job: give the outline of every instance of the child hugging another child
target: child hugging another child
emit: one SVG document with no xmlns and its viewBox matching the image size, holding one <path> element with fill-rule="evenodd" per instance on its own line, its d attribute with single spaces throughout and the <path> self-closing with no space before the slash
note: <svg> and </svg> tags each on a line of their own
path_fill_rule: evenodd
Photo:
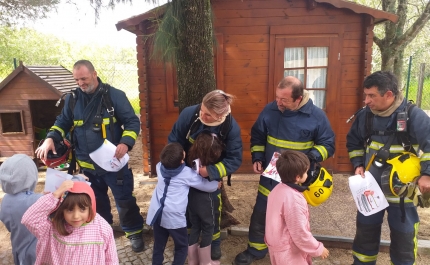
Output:
<svg viewBox="0 0 430 265">
<path fill-rule="evenodd" d="M 71 180 L 65 180 L 55 192 L 44 195 L 27 210 L 22 218 L 22 223 L 35 235 L 38 240 L 36 252 L 37 252 L 36 265 L 41 264 L 119 264 L 112 228 L 100 215 L 96 213 L 96 204 L 94 192 L 90 186 L 84 182 L 74 182 Z"/>
<path fill-rule="evenodd" d="M 280 155 L 276 163 L 277 171 L 281 179 L 282 183 L 278 184 L 269 194 L 268 199 L 266 218 L 265 241 L 268 247 L 272 265 L 292 264 L 297 265 L 308 265 L 312 264 L 312 257 L 321 256 L 323 259 L 328 257 L 329 252 L 323 245 L 314 238 L 310 230 L 309 217 L 309 211 L 307 202 L 302 192 L 306 190 L 306 186 L 299 186 L 307 180 L 307 174 L 310 164 L 309 160 L 305 154 L 297 151 L 287 150 Z"/>
<path fill-rule="evenodd" d="M 160 156 L 160 161 L 156 167 L 158 181 L 151 199 L 146 223 L 154 228 L 154 245 L 152 261 L 152 265 L 159 265 L 163 264 L 164 257 L 163 255 L 169 235 L 171 236 L 175 244 L 174 259 L 172 265 L 182 265 L 186 262 L 188 247 L 188 239 L 185 213 L 188 202 L 188 198 L 189 186 L 207 192 L 214 192 L 218 187 L 218 182 L 210 182 L 200 176 L 190 168 L 184 164 L 185 154 L 183 147 L 178 143 L 170 143 L 162 149 Z"/>
<path fill-rule="evenodd" d="M 189 195 L 188 210 L 189 220 L 191 223 L 191 231 L 189 237 L 188 264 L 191 265 L 217 265 L 221 262 L 211 260 L 211 247 L 212 237 L 214 230 L 214 207 L 211 194 L 200 190 L 191 189 Z M 214 163 L 218 161 L 224 148 L 222 141 L 214 134 L 209 131 L 203 130 L 198 136 L 189 150 L 187 158 L 188 164 L 192 165 L 194 160 L 199 159 L 200 166 L 206 166 Z M 198 242 L 200 235 L 201 237 L 200 245 Z"/>
</svg>

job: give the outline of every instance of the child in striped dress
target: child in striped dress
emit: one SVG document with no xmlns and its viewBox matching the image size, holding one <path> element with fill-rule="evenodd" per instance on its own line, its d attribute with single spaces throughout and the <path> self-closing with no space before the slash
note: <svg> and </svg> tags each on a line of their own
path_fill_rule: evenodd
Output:
<svg viewBox="0 0 430 265">
<path fill-rule="evenodd" d="M 90 186 L 84 182 L 74 182 L 70 180 L 65 180 L 55 192 L 46 194 L 39 199 L 27 210 L 22 218 L 22 223 L 27 227 L 29 231 L 35 235 L 38 240 L 36 248 L 36 265 L 43 264 L 95 264 L 105 265 L 119 264 L 112 228 L 100 215 L 96 213 L 96 204 L 94 192 Z"/>
</svg>

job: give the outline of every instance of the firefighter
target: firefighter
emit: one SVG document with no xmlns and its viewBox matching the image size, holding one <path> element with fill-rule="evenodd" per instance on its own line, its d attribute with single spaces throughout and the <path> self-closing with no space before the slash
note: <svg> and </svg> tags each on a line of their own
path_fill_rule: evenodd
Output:
<svg viewBox="0 0 430 265">
<path fill-rule="evenodd" d="M 347 135 L 347 140 L 346 144 L 355 173 L 364 176 L 364 171 L 368 170 L 383 189 L 389 205 L 387 209 L 391 240 L 390 257 L 393 265 L 410 265 L 415 264 L 417 250 L 416 237 L 419 223 L 419 219 L 416 208 L 411 199 L 399 197 L 398 188 L 409 182 L 415 182 L 422 193 L 430 192 L 430 118 L 419 108 L 408 103 L 399 90 L 397 79 L 392 73 L 384 71 L 378 71 L 366 77 L 363 84 L 365 108 L 358 112 L 354 121 Z M 356 222 L 356 233 L 353 244 L 353 253 L 354 265 L 372 265 L 376 264 L 380 241 L 382 223 L 385 210 L 366 217 L 357 211 Z M 422 153 L 419 159 L 415 157 L 419 149 Z"/>
<path fill-rule="evenodd" d="M 265 228 L 265 219 L 267 204 L 267 197 L 271 191 L 279 182 L 275 180 L 261 175 L 268 165 L 274 153 L 288 149 L 302 151 L 310 158 L 312 168 L 314 164 L 325 160 L 334 154 L 335 136 L 328 119 L 323 111 L 312 103 L 308 91 L 304 89 L 302 82 L 295 77 L 287 76 L 281 80 L 276 89 L 276 100 L 265 106 L 251 130 L 251 152 L 254 172 L 260 175 L 259 187 L 256 201 L 250 221 L 249 232 L 249 240 L 247 249 L 235 256 L 234 265 L 250 265 L 254 260 L 264 258 L 268 251 L 267 246 L 264 242 Z"/>
<path fill-rule="evenodd" d="M 240 133 L 240 128 L 233 116 L 232 118 L 230 105 L 232 104 L 234 96 L 221 90 L 213 90 L 205 95 L 201 104 L 187 107 L 181 112 L 168 137 L 169 143 L 173 142 L 177 142 L 181 144 L 187 154 L 196 137 L 203 131 L 207 130 L 212 133 L 216 134 L 225 145 L 225 149 L 222 153 L 218 161 L 214 164 L 204 166 L 199 169 L 199 175 L 206 177 L 211 181 L 221 181 L 222 178 L 230 175 L 236 171 L 240 166 L 242 162 L 242 141 Z M 214 217 L 214 230 L 211 245 L 211 260 L 219 260 L 222 255 L 220 245 L 220 228 L 222 204 L 221 199 L 221 193 L 219 189 L 211 194 L 213 205 L 211 210 Z M 196 189 L 190 188 L 190 193 L 200 192 Z M 187 166 L 193 166 L 187 163 Z"/>
</svg>

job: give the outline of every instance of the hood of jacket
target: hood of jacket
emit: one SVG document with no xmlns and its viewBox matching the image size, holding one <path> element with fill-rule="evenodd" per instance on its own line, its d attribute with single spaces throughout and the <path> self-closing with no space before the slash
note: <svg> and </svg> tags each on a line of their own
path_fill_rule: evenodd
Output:
<svg viewBox="0 0 430 265">
<path fill-rule="evenodd" d="M 3 191 L 8 194 L 16 194 L 20 192 L 27 191 L 34 191 L 37 183 L 38 177 L 38 171 L 36 166 L 33 160 L 29 156 L 22 154 L 16 154 L 6 160 L 0 167 L 0 179 Z"/>
</svg>

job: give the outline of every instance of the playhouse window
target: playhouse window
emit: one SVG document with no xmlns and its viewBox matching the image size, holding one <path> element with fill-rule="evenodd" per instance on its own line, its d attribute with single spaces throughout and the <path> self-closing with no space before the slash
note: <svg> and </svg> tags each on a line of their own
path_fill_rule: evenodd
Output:
<svg viewBox="0 0 430 265">
<path fill-rule="evenodd" d="M 8 134 L 25 133 L 24 128 L 23 119 L 23 115 L 22 111 L 10 111 L 6 112 L 0 112 L 1 130 L 2 134 Z"/>
</svg>

